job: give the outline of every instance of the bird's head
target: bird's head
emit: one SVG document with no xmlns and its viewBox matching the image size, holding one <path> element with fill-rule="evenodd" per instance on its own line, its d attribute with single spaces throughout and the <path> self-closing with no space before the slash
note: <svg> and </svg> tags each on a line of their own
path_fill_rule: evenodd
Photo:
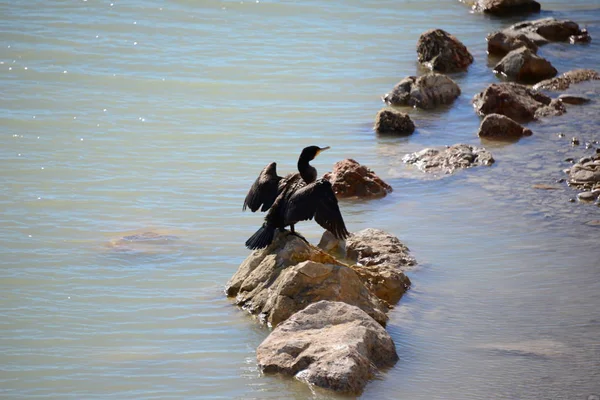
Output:
<svg viewBox="0 0 600 400">
<path fill-rule="evenodd" d="M 321 152 L 329 149 L 330 147 L 328 146 L 321 148 L 317 146 L 311 146 L 304 148 L 302 151 L 299 159 L 307 161 L 307 162 L 312 160 Z"/>
</svg>

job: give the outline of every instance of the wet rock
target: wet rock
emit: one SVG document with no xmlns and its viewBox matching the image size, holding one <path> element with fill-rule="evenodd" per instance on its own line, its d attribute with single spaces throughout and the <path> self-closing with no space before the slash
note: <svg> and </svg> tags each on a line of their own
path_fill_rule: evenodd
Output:
<svg viewBox="0 0 600 400">
<path fill-rule="evenodd" d="M 591 42 L 591 37 L 588 32 L 587 29 L 582 29 L 580 34 L 570 36 L 569 41 L 572 44 L 583 44 Z"/>
<path fill-rule="evenodd" d="M 574 137 L 573 137 L 571 141 L 571 144 L 574 146 L 576 146 L 580 145 L 580 142 L 578 138 Z"/>
<path fill-rule="evenodd" d="M 396 106 L 410 106 L 425 109 L 432 109 L 439 105 L 451 104 L 461 93 L 459 86 L 451 79 L 445 75 L 436 73 L 431 73 L 417 78 L 413 76 L 408 77 L 399 82 L 393 89 L 382 98 L 386 104 Z"/>
<path fill-rule="evenodd" d="M 359 394 L 370 379 L 376 376 L 378 369 L 393 366 L 398 359 L 394 343 L 388 333 L 368 315 L 358 308 L 341 302 L 320 301 L 305 308 L 277 327 L 261 344 L 256 351 L 259 368 L 266 373 L 279 373 L 295 377 L 300 380 L 319 387 L 345 393 Z"/>
<path fill-rule="evenodd" d="M 568 89 L 573 84 L 581 83 L 581 82 L 593 80 L 600 80 L 600 75 L 597 71 L 589 69 L 578 69 L 576 70 L 568 71 L 557 77 L 547 80 L 542 81 L 533 86 L 533 90 L 543 90 L 560 91 Z"/>
<path fill-rule="evenodd" d="M 524 34 L 508 35 L 503 32 L 496 32 L 489 35 L 486 38 L 488 45 L 488 53 L 492 55 L 503 56 L 514 50 L 522 48 L 528 48 L 532 53 L 537 53 L 538 47 L 535 42 Z"/>
<path fill-rule="evenodd" d="M 396 237 L 384 231 L 377 229 L 368 228 L 353 234 L 346 240 L 346 257 L 356 263 L 353 268 L 361 278 L 369 290 L 381 299 L 392 305 L 398 302 L 410 285 L 410 279 L 403 273 L 416 264 L 415 260 L 409 253 L 409 249 Z"/>
<path fill-rule="evenodd" d="M 473 58 L 467 49 L 457 38 L 445 31 L 440 29 L 434 29 L 426 32 L 421 35 L 417 43 L 417 47 L 418 61 L 433 71 L 446 72 L 460 71 L 464 70 L 473 62 Z"/>
<path fill-rule="evenodd" d="M 553 100 L 549 97 L 520 84 L 510 82 L 504 83 L 491 84 L 482 92 L 474 96 L 473 102 L 477 113 L 482 116 L 494 113 L 504 115 L 518 122 L 526 122 L 534 120 L 544 116 L 562 115 L 566 111 L 561 101 L 557 100 Z"/>
<path fill-rule="evenodd" d="M 513 140 L 525 136 L 529 136 L 532 134 L 531 130 L 522 126 L 513 120 L 503 115 L 497 114 L 490 114 L 485 116 L 485 117 L 481 123 L 478 134 L 479 137 L 496 140 Z"/>
<path fill-rule="evenodd" d="M 521 22 L 513 25 L 500 31 L 492 33 L 487 37 L 489 54 L 502 55 L 521 46 L 517 46 L 521 43 L 535 53 L 536 49 L 530 43 L 540 46 L 552 42 L 557 42 L 568 41 L 571 36 L 586 35 L 587 31 L 580 29 L 577 23 L 567 20 L 559 20 L 552 18 L 546 18 L 537 20 Z"/>
<path fill-rule="evenodd" d="M 557 98 L 560 100 L 564 103 L 574 105 L 581 105 L 590 102 L 589 98 L 574 95 L 566 94 L 562 94 Z"/>
<path fill-rule="evenodd" d="M 511 51 L 494 67 L 494 72 L 502 74 L 508 78 L 520 82 L 536 82 L 553 77 L 557 74 L 557 71 L 550 62 L 543 58 L 538 56 L 526 47 Z"/>
<path fill-rule="evenodd" d="M 585 225 L 596 227 L 600 227 L 600 220 L 591 220 L 587 222 L 586 221 Z"/>
<path fill-rule="evenodd" d="M 582 192 L 577 195 L 579 200 L 582 201 L 586 201 L 590 202 L 596 200 L 600 195 L 600 190 L 595 190 L 593 191 L 588 191 Z"/>
<path fill-rule="evenodd" d="M 413 133 L 415 129 L 415 126 L 409 115 L 392 109 L 382 109 L 377 114 L 375 122 L 374 129 L 377 133 L 388 134 L 409 135 Z"/>
<path fill-rule="evenodd" d="M 278 234 L 271 245 L 265 249 L 253 252 L 242 264 L 229 282 L 226 289 L 228 296 L 236 296 L 235 303 L 254 314 L 259 314 L 262 319 L 274 327 L 308 305 L 321 300 L 341 301 L 359 307 L 382 325 L 387 321 L 387 306 L 369 291 L 361 281 L 356 272 L 327 253 L 286 232 Z"/>
<path fill-rule="evenodd" d="M 406 155 L 403 159 L 403 162 L 416 165 L 420 169 L 425 172 L 451 174 L 457 169 L 467 168 L 480 165 L 489 165 L 493 164 L 494 160 L 491 154 L 487 150 L 465 144 L 457 144 L 443 149 L 427 148 L 418 152 Z"/>
<path fill-rule="evenodd" d="M 496 15 L 502 15 L 522 13 L 540 12 L 541 7 L 539 2 L 532 0 L 477 0 L 473 6 L 473 10 Z"/>
<path fill-rule="evenodd" d="M 332 183 L 333 189 L 337 197 L 381 198 L 392 192 L 392 187 L 379 178 L 372 170 L 352 159 L 346 159 L 336 163 L 333 168 L 333 171 L 324 175 L 323 178 L 328 180 Z"/>
</svg>

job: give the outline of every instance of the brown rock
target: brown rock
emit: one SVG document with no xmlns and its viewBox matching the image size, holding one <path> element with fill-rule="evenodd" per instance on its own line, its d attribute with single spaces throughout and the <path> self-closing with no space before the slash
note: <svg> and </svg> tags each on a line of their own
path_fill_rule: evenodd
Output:
<svg viewBox="0 0 600 400">
<path fill-rule="evenodd" d="M 346 240 L 346 257 L 356 263 L 352 267 L 359 275 L 369 290 L 381 299 L 392 305 L 398 302 L 402 296 L 410 286 L 410 280 L 404 273 L 416 264 L 415 259 L 409 254 L 409 250 L 397 237 L 378 229 L 368 228 L 353 234 Z"/>
<path fill-rule="evenodd" d="M 392 109 L 382 109 L 377 114 L 375 122 L 374 129 L 377 133 L 388 134 L 409 135 L 413 133 L 415 129 L 415 126 L 409 115 Z"/>
<path fill-rule="evenodd" d="M 526 122 L 537 119 L 542 116 L 559 115 L 563 114 L 566 110 L 560 101 L 554 101 L 549 97 L 541 93 L 539 93 L 523 85 L 515 83 L 499 83 L 488 86 L 485 90 L 474 97 L 473 102 L 477 113 L 482 116 L 494 113 L 504 115 L 518 122 Z"/>
<path fill-rule="evenodd" d="M 557 190 L 561 188 L 552 185 L 544 184 L 535 184 L 532 186 L 534 189 L 543 190 Z"/>
<path fill-rule="evenodd" d="M 490 165 L 495 162 L 492 156 L 486 149 L 463 144 L 457 144 L 443 149 L 427 148 L 418 152 L 406 155 L 403 159 L 403 162 L 416 165 L 419 169 L 429 173 L 436 173 L 451 174 L 457 169 L 467 168 L 480 165 Z"/>
<path fill-rule="evenodd" d="M 321 301 L 307 307 L 294 315 L 275 329 L 257 349 L 257 358 L 260 369 L 266 373 L 280 373 L 292 376 L 315 386 L 340 392 L 356 394 L 360 393 L 368 381 L 376 375 L 378 368 L 391 367 L 398 359 L 394 344 L 388 333 L 378 324 L 359 308 L 340 302 Z"/>
<path fill-rule="evenodd" d="M 494 68 L 494 73 L 499 73 L 514 81 L 533 83 L 553 77 L 557 74 L 557 71 L 550 62 L 543 58 L 538 56 L 527 48 L 522 47 L 507 54 Z"/>
<path fill-rule="evenodd" d="M 457 38 L 445 31 L 440 29 L 434 29 L 426 32 L 421 35 L 418 41 L 417 46 L 418 61 L 426 66 L 433 71 L 444 72 L 449 72 L 465 70 L 473 61 L 473 58 L 467 49 Z"/>
<path fill-rule="evenodd" d="M 496 15 L 502 15 L 522 13 L 540 12 L 541 6 L 537 1 L 531 0 L 477 0 L 473 6 L 473 10 Z"/>
<path fill-rule="evenodd" d="M 528 48 L 532 53 L 537 53 L 538 47 L 533 40 L 532 40 L 524 34 L 508 35 L 503 32 L 496 32 L 487 36 L 486 39 L 488 43 L 488 54 L 494 55 L 503 56 L 514 50 L 521 48 Z"/>
<path fill-rule="evenodd" d="M 387 193 L 392 192 L 392 187 L 379 178 L 372 170 L 365 166 L 361 165 L 356 161 L 352 159 L 346 159 L 336 163 L 333 168 L 333 172 L 326 173 L 323 178 L 328 180 L 332 183 L 333 189 L 337 197 L 349 197 L 374 198 L 385 197 Z"/>
<path fill-rule="evenodd" d="M 578 69 L 576 70 L 572 70 L 552 79 L 542 81 L 533 86 L 533 90 L 543 90 L 560 91 L 568 89 L 571 85 L 591 80 L 600 80 L 600 75 L 597 71 L 588 69 Z"/>
<path fill-rule="evenodd" d="M 236 304 L 254 314 L 259 314 L 262 319 L 274 327 L 309 304 L 322 300 L 341 301 L 360 307 L 384 326 L 386 319 L 387 306 L 370 293 L 353 270 L 330 255 L 308 244 L 296 236 L 281 232 L 275 238 L 272 244 L 266 249 L 255 251 L 245 260 L 229 282 L 226 291 L 229 296 L 236 296 Z"/>
<path fill-rule="evenodd" d="M 536 49 L 530 43 L 540 46 L 552 42 L 568 41 L 573 36 L 587 35 L 587 31 L 580 29 L 577 23 L 567 20 L 557 20 L 553 18 L 545 18 L 531 21 L 520 22 L 502 30 L 488 35 L 488 51 L 490 54 L 503 55 L 509 51 L 521 47 L 517 44 L 521 43 L 535 53 Z"/>
<path fill-rule="evenodd" d="M 558 99 L 564 103 L 574 105 L 581 105 L 590 102 L 590 99 L 584 97 L 566 94 L 562 94 L 558 96 Z"/>
<path fill-rule="evenodd" d="M 459 86 L 451 79 L 445 75 L 436 73 L 431 73 L 417 78 L 413 76 L 408 77 L 399 82 L 393 89 L 382 98 L 386 104 L 396 106 L 410 106 L 425 109 L 432 109 L 440 105 L 451 104 L 461 93 Z"/>
<path fill-rule="evenodd" d="M 531 130 L 522 126 L 506 116 L 498 114 L 488 114 L 481 123 L 478 134 L 479 137 L 497 140 L 513 140 L 525 136 L 529 136 L 532 134 Z"/>
</svg>

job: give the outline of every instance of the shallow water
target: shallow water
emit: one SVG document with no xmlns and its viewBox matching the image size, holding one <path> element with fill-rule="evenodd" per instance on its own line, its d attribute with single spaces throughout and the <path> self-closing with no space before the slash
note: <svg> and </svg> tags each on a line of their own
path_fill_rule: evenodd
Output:
<svg viewBox="0 0 600 400">
<path fill-rule="evenodd" d="M 0 2 L 1 159 L 0 228 L 1 280 L 0 392 L 4 398 L 279 398 L 334 397 L 289 379 L 259 374 L 253 352 L 269 332 L 223 297 L 223 286 L 248 254 L 242 243 L 260 224 L 261 216 L 241 212 L 243 196 L 264 164 L 277 160 L 280 174 L 293 170 L 300 148 L 313 144 L 333 147 L 313 163 L 322 174 L 342 158 L 354 158 L 372 168 L 395 188 L 390 197 L 370 202 L 345 201 L 340 204 L 350 231 L 374 226 L 394 233 L 409 246 L 420 265 L 409 274 L 414 286 L 391 313 L 389 327 L 401 360 L 366 387 L 363 398 L 582 399 L 600 392 L 600 282 L 600 228 L 585 223 L 600 219 L 600 207 L 567 202 L 577 192 L 555 181 L 569 165 L 563 159 L 592 153 L 569 145 L 571 135 L 586 141 L 599 140 L 600 86 L 592 84 L 573 89 L 594 99 L 590 106 L 569 106 L 567 115 L 530 124 L 535 135 L 512 144 L 488 144 L 497 161 L 493 167 L 468 170 L 444 179 L 426 178 L 399 162 L 404 154 L 429 146 L 480 142 L 476 135 L 479 120 L 470 103 L 472 96 L 494 80 L 485 52 L 485 34 L 513 22 L 474 14 L 460 2 L 409 1 L 341 2 L 112 1 Z M 434 112 L 411 111 L 418 132 L 407 138 L 378 137 L 370 130 L 375 113 L 383 106 L 379 98 L 403 77 L 418 73 L 414 48 L 421 32 L 438 26 L 454 34 L 468 46 L 476 60 L 467 73 L 453 75 L 464 93 L 451 108 Z M 595 40 L 588 46 L 548 45 L 539 50 L 559 71 L 600 65 L 600 9 L 596 1 L 544 2 L 542 16 L 568 17 L 587 27 Z M 120 238 L 146 232 L 164 235 L 169 243 L 142 242 L 116 246 Z M 297 226 L 313 243 L 323 230 L 307 223 Z M 555 184 L 559 190 L 543 191 L 531 188 L 536 183 Z"/>
</svg>

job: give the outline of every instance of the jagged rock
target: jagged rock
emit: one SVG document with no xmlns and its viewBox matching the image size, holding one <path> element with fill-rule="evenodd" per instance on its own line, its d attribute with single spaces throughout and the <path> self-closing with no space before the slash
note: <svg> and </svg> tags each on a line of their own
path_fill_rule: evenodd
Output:
<svg viewBox="0 0 600 400">
<path fill-rule="evenodd" d="M 387 193 L 392 192 L 392 187 L 386 183 L 380 178 L 369 168 L 360 164 L 356 161 L 352 159 L 345 159 L 334 164 L 333 171 L 324 175 L 323 178 L 328 180 L 332 183 L 333 189 L 337 197 L 349 197 L 374 198 L 385 197 Z"/>
<path fill-rule="evenodd" d="M 341 392 L 356 394 L 360 393 L 368 381 L 377 374 L 378 368 L 392 367 L 398 359 L 394 343 L 386 331 L 363 311 L 356 307 L 340 302 L 320 301 L 298 312 L 275 329 L 257 349 L 257 357 L 259 368 L 266 373 L 280 373 L 293 376 L 300 380 L 319 387 Z"/>
<path fill-rule="evenodd" d="M 557 71 L 548 60 L 537 55 L 527 48 L 523 47 L 512 51 L 505 56 L 494 68 L 494 72 L 502 74 L 508 78 L 520 82 L 536 82 L 553 77 L 557 74 Z"/>
<path fill-rule="evenodd" d="M 531 0 L 477 0 L 473 6 L 473 10 L 496 15 L 501 15 L 523 13 L 540 12 L 541 6 L 537 1 Z"/>
<path fill-rule="evenodd" d="M 590 102 L 589 98 L 573 95 L 566 94 L 562 94 L 558 96 L 558 99 L 564 103 L 574 105 L 581 105 Z"/>
<path fill-rule="evenodd" d="M 369 290 L 381 299 L 392 305 L 398 302 L 402 296 L 410 286 L 410 279 L 403 273 L 417 263 L 409 253 L 409 249 L 396 237 L 379 229 L 368 228 L 353 234 L 346 240 L 346 257 L 357 264 L 352 267 L 359 275 Z"/>
<path fill-rule="evenodd" d="M 415 129 L 415 126 L 409 115 L 392 109 L 383 109 L 378 112 L 375 122 L 374 129 L 377 133 L 383 133 L 405 135 L 409 135 L 413 133 Z"/>
<path fill-rule="evenodd" d="M 509 51 L 519 47 L 520 42 L 534 52 L 538 51 L 530 43 L 540 46 L 552 42 L 568 41 L 573 36 L 589 36 L 586 30 L 581 30 L 576 22 L 565 20 L 558 20 L 554 18 L 546 18 L 537 20 L 521 22 L 487 36 L 489 54 L 504 55 Z"/>
<path fill-rule="evenodd" d="M 533 86 L 533 90 L 541 90 L 560 91 L 568 89 L 573 84 L 577 84 L 585 81 L 596 80 L 600 80 L 600 75 L 597 71 L 589 69 L 578 69 L 576 70 L 568 71 L 559 76 L 552 79 L 542 81 Z"/>
<path fill-rule="evenodd" d="M 486 149 L 463 144 L 456 144 L 443 149 L 427 148 L 418 152 L 406 155 L 403 159 L 403 162 L 416 165 L 417 167 L 425 172 L 451 174 L 457 169 L 467 168 L 480 165 L 490 165 L 495 162 L 492 156 Z"/>
<path fill-rule="evenodd" d="M 513 120 L 503 115 L 497 114 L 489 114 L 482 121 L 479 129 L 478 136 L 480 137 L 497 140 L 513 140 L 525 136 L 529 136 L 532 134 L 531 130 L 522 126 Z"/>
<path fill-rule="evenodd" d="M 434 71 L 445 72 L 449 72 L 465 70 L 473 61 L 473 58 L 467 49 L 457 38 L 445 31 L 440 29 L 434 29 L 426 32 L 421 35 L 418 41 L 417 46 L 418 61 Z"/>
<path fill-rule="evenodd" d="M 569 37 L 569 42 L 572 44 L 587 43 L 591 42 L 591 37 L 588 32 L 587 29 L 582 29 L 580 34 L 576 35 L 573 35 Z"/>
<path fill-rule="evenodd" d="M 459 86 L 451 79 L 445 75 L 436 73 L 431 73 L 417 78 L 413 76 L 407 77 L 394 86 L 391 92 L 386 94 L 382 99 L 386 104 L 396 106 L 410 106 L 425 109 L 432 109 L 439 105 L 449 104 L 453 102 L 461 93 Z"/>
<path fill-rule="evenodd" d="M 484 91 L 474 96 L 473 102 L 477 113 L 482 116 L 494 113 L 504 115 L 518 122 L 526 122 L 537 119 L 542 116 L 561 115 L 566 111 L 561 101 L 552 99 L 545 95 L 520 84 L 514 83 L 499 83 L 489 85 Z"/>
<path fill-rule="evenodd" d="M 488 44 L 488 54 L 494 55 L 503 56 L 514 50 L 521 48 L 528 48 L 532 53 L 537 53 L 538 47 L 533 40 L 532 40 L 524 34 L 508 35 L 503 32 L 495 32 L 495 33 L 488 35 L 486 39 Z"/>
<path fill-rule="evenodd" d="M 254 251 L 242 264 L 227 285 L 226 291 L 229 296 L 236 296 L 236 304 L 254 314 L 259 314 L 262 319 L 274 327 L 309 304 L 322 300 L 341 301 L 358 306 L 384 326 L 387 320 L 388 307 L 369 291 L 361 281 L 356 272 L 330 255 L 294 236 L 285 232 L 277 235 L 271 245 L 265 249 Z"/>
</svg>

